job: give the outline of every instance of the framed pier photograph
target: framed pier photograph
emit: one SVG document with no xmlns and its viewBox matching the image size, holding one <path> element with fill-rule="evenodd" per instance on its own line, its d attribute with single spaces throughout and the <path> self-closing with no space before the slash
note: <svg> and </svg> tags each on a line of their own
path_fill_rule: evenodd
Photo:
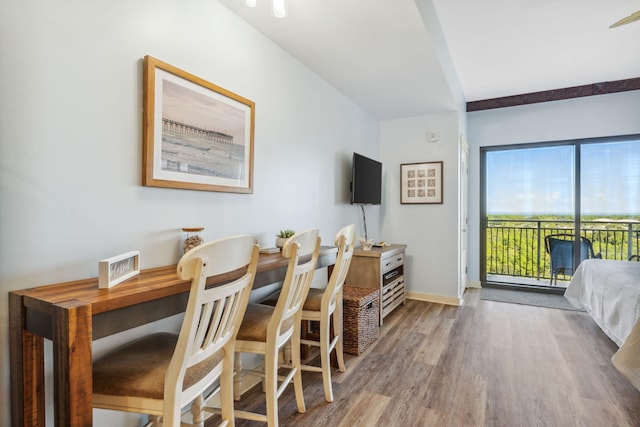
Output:
<svg viewBox="0 0 640 427">
<path fill-rule="evenodd" d="M 255 103 L 249 100 L 180 69 L 149 56 L 144 57 L 143 176 L 143 185 L 148 186 L 223 192 L 253 193 L 254 121 Z"/>
</svg>

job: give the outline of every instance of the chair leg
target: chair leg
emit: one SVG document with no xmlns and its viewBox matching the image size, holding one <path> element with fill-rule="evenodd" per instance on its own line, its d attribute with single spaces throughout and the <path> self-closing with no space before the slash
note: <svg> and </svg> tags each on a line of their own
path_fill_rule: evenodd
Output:
<svg viewBox="0 0 640 427">
<path fill-rule="evenodd" d="M 325 399 L 328 403 L 333 401 L 333 396 L 331 380 L 331 366 L 329 346 L 330 337 L 329 336 L 330 318 L 328 317 L 321 319 L 320 332 L 320 351 L 322 375 L 325 395 Z"/>
<path fill-rule="evenodd" d="M 297 405 L 299 413 L 304 413 L 306 410 L 303 393 L 300 349 L 301 345 L 300 340 L 300 330 L 296 328 L 291 339 L 291 346 L 292 368 L 296 370 L 293 379 Z"/>
<path fill-rule="evenodd" d="M 288 364 L 290 364 L 292 359 L 291 352 L 291 342 L 289 342 L 284 345 L 282 352 L 283 359 L 283 363 Z"/>
<path fill-rule="evenodd" d="M 336 309 L 332 315 L 333 319 L 333 323 L 334 337 L 338 336 L 338 341 L 336 342 L 335 351 L 338 364 L 338 368 L 340 372 L 345 372 L 346 370 L 344 361 L 343 346 L 342 319 L 341 315 L 342 311 L 342 307 L 336 307 Z"/>
<path fill-rule="evenodd" d="M 277 380 L 278 370 L 278 352 L 276 348 L 275 351 L 267 351 L 264 357 L 264 374 L 266 404 L 266 409 L 267 423 L 268 427 L 278 427 L 278 398 L 277 394 L 278 390 L 278 384 Z"/>
<path fill-rule="evenodd" d="M 222 372 L 220 379 L 220 400 L 222 421 L 227 422 L 229 426 L 234 426 L 234 378 L 233 371 L 235 354 L 234 356 L 233 348 L 229 351 L 225 351 Z"/>
<path fill-rule="evenodd" d="M 173 402 L 172 399 L 164 399 L 164 414 L 161 418 L 160 426 L 179 426 L 181 423 L 181 408 L 179 402 Z"/>
<path fill-rule="evenodd" d="M 204 400 L 202 395 L 200 395 L 192 402 L 190 411 L 192 416 L 192 423 L 194 426 L 203 427 L 203 414 Z"/>
<path fill-rule="evenodd" d="M 235 360 L 235 363 L 234 367 L 235 371 L 234 381 L 233 379 L 234 387 L 234 400 L 239 401 L 241 397 L 242 383 L 242 366 L 241 353 L 236 352 L 234 356 Z"/>
<path fill-rule="evenodd" d="M 301 327 L 301 335 L 302 339 L 309 339 L 309 330 L 310 322 L 307 320 L 302 320 Z M 301 347 L 301 358 L 305 360 L 309 358 L 309 346 L 304 344 Z"/>
</svg>

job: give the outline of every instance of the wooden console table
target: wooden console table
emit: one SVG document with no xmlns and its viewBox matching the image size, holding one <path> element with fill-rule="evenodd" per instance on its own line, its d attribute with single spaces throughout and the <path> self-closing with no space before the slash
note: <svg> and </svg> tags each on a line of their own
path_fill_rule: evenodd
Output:
<svg viewBox="0 0 640 427">
<path fill-rule="evenodd" d="M 55 426 L 92 426 L 92 340 L 103 337 L 183 312 L 187 304 L 190 282 L 178 279 L 175 265 L 144 270 L 138 275 L 110 289 L 99 289 L 97 278 L 62 283 L 9 292 L 9 307 L 12 426 L 45 426 L 44 363 L 44 338 L 51 339 L 53 347 Z M 284 280 L 288 260 L 277 254 L 260 254 L 258 270 L 253 288 L 257 288 Z M 322 246 L 317 268 L 332 267 L 335 263 L 337 248 Z M 233 279 L 233 274 L 210 279 L 208 283 L 212 286 Z"/>
<path fill-rule="evenodd" d="M 383 247 L 373 247 L 369 250 L 355 249 L 345 284 L 351 286 L 375 288 L 379 290 L 379 323 L 382 327 L 384 317 L 400 305 L 405 303 L 405 280 L 404 276 L 405 262 L 405 253 L 406 245 L 400 244 L 393 244 Z"/>
</svg>

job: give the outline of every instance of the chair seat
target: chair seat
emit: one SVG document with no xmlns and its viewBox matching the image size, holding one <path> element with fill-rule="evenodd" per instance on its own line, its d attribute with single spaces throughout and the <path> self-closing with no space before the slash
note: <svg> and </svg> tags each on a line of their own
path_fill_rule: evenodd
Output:
<svg viewBox="0 0 640 427">
<path fill-rule="evenodd" d="M 325 289 L 311 288 L 308 293 L 307 297 L 303 306 L 303 311 L 321 311 L 321 304 L 323 296 L 325 292 Z"/>
<path fill-rule="evenodd" d="M 117 396 L 129 396 L 156 399 L 163 399 L 164 393 L 164 384 L 166 372 L 176 347 L 178 335 L 169 333 L 157 333 L 139 339 L 119 348 L 96 360 L 93 365 L 93 390 L 94 394 Z M 190 387 L 199 379 L 216 366 L 223 359 L 223 352 L 219 351 L 186 371 L 183 383 L 183 389 Z"/>
<path fill-rule="evenodd" d="M 303 311 L 321 311 L 321 304 L 325 289 L 314 288 L 310 288 L 307 297 L 303 306 Z M 260 304 L 274 306 L 276 305 L 280 292 L 278 291 L 271 295 L 261 302 Z"/>
<path fill-rule="evenodd" d="M 267 331 L 269 323 L 274 311 L 274 306 L 263 304 L 249 303 L 236 338 L 237 341 L 246 341 L 267 342 Z M 282 332 L 292 327 L 294 323 L 294 318 L 285 320 L 282 324 Z"/>
<path fill-rule="evenodd" d="M 267 305 L 253 303 L 249 303 L 245 313 L 237 335 L 236 340 L 266 342 L 267 338 L 267 328 L 275 307 Z"/>
</svg>

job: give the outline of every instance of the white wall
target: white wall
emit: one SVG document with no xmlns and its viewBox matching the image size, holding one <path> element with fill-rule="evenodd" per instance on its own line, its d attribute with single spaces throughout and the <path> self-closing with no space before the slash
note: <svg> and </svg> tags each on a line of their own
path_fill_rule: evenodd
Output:
<svg viewBox="0 0 640 427">
<path fill-rule="evenodd" d="M 470 166 L 469 209 L 470 229 L 469 247 L 470 253 L 469 275 L 471 280 L 479 281 L 479 212 L 480 190 L 479 186 L 480 174 L 479 157 L 480 147 L 535 142 L 553 141 L 632 134 L 640 134 L 640 91 L 632 91 L 619 93 L 505 108 L 468 113 L 468 141 L 471 153 Z"/>
<path fill-rule="evenodd" d="M 381 215 L 381 239 L 395 243 L 407 244 L 406 279 L 407 290 L 415 297 L 438 301 L 454 302 L 457 298 L 458 256 L 458 144 L 460 120 L 457 111 L 403 119 L 384 121 L 380 123 L 381 159 L 383 163 L 384 199 Z M 401 205 L 400 200 L 400 164 L 418 162 L 443 161 L 443 204 L 431 204 Z M 427 142 L 427 131 L 439 131 L 440 142 Z"/>
<path fill-rule="evenodd" d="M 130 250 L 140 250 L 143 269 L 177 262 L 179 229 L 183 226 L 204 225 L 206 241 L 237 233 L 254 233 L 264 245 L 274 245 L 274 234 L 281 228 L 305 229 L 318 226 L 324 242 L 332 243 L 336 230 L 350 222 L 362 227 L 359 209 L 347 203 L 352 151 L 378 158 L 378 125 L 376 120 L 214 0 L 117 0 L 106 2 L 30 0 L 0 2 L 0 38 L 2 42 L 0 78 L 0 307 L 0 425 L 9 425 L 9 383 L 7 295 L 9 291 L 97 275 L 98 260 Z M 141 187 L 142 142 L 142 57 L 149 54 L 256 102 L 254 194 L 248 195 Z M 95 425 L 138 425 L 137 421 L 102 412 L 96 416 Z M 366 216 L 370 235 L 379 235 L 379 208 L 369 208 Z"/>
</svg>

